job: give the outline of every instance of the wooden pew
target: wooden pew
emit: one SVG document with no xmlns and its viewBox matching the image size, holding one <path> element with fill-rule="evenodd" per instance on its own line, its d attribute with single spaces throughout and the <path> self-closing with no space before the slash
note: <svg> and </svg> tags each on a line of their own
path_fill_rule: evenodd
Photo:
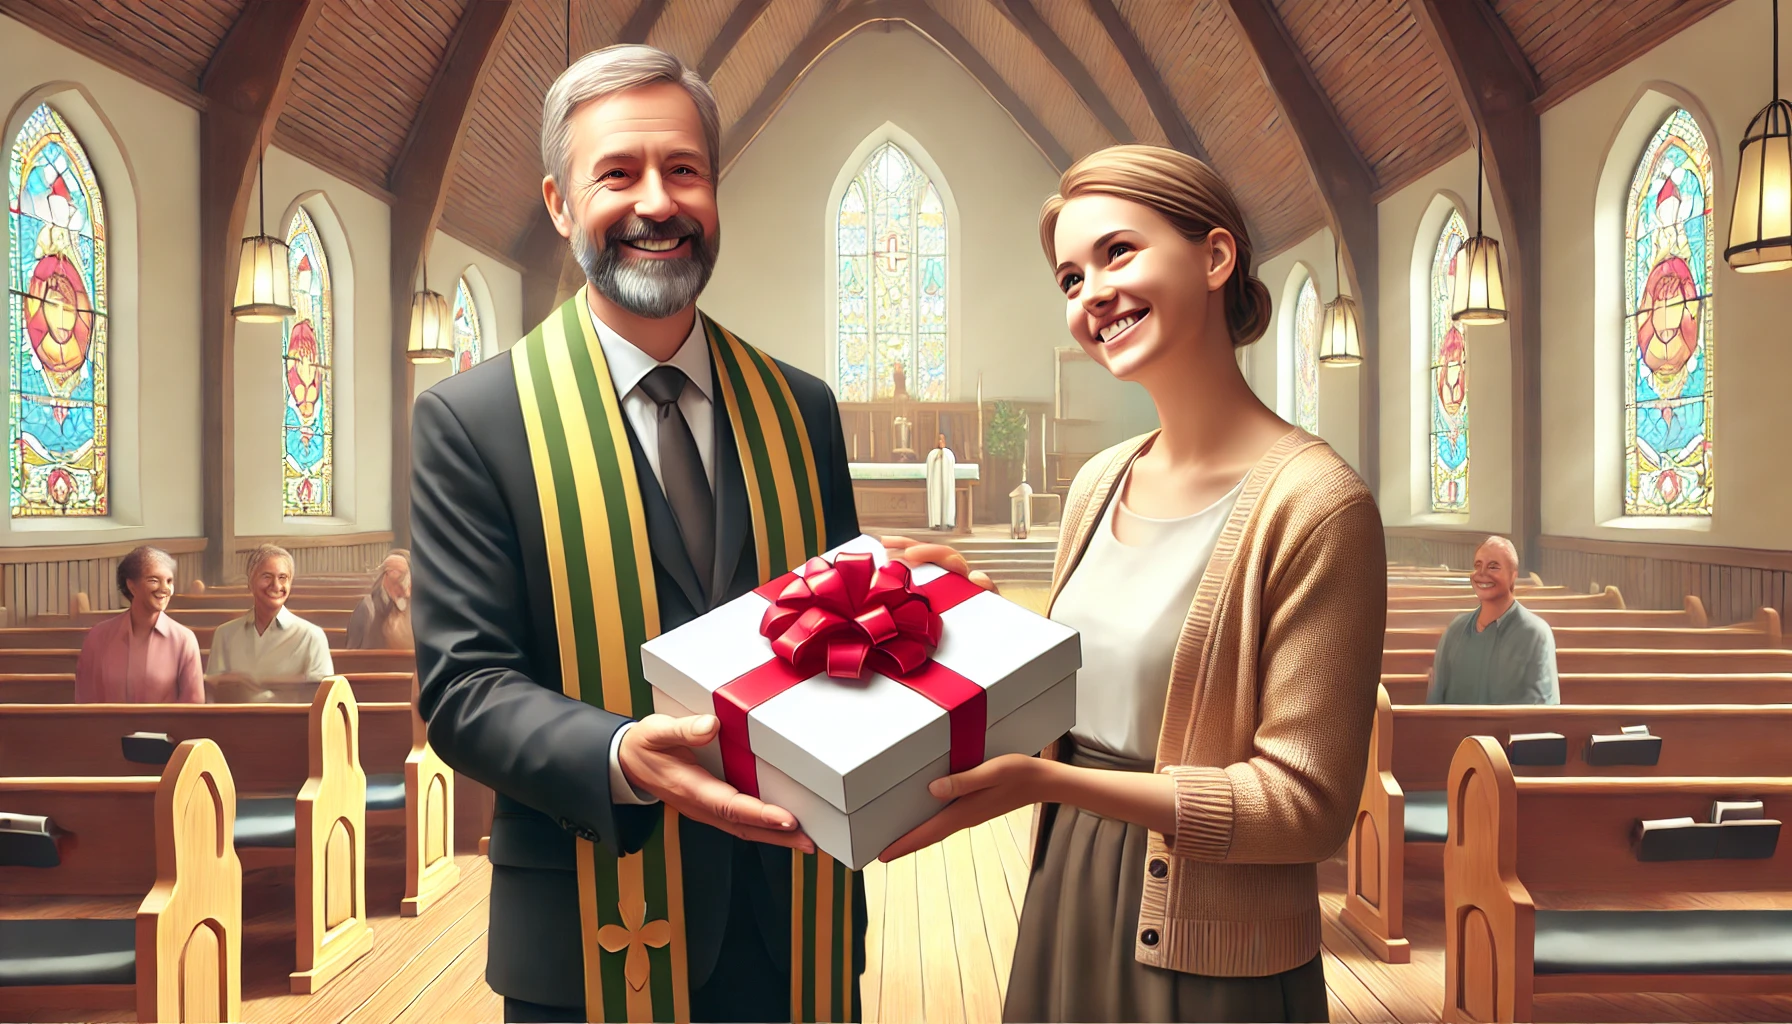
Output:
<svg viewBox="0 0 1792 1024">
<path fill-rule="evenodd" d="M 1763 607 L 1749 623 L 1713 628 L 1667 628 L 1607 626 L 1551 626 L 1557 647 L 1584 649 L 1620 648 L 1676 650 L 1700 650 L 1781 648 L 1784 644 L 1777 610 Z M 1383 650 L 1435 650 L 1444 629 L 1440 626 L 1426 629 L 1387 628 L 1384 637 Z"/>
<path fill-rule="evenodd" d="M 1590 594 L 1571 593 L 1551 588 L 1536 588 L 1531 591 L 1519 590 L 1516 595 L 1519 601 L 1532 610 L 1551 609 L 1596 609 L 1617 610 L 1627 608 L 1618 587 L 1608 586 L 1602 592 Z M 1453 609 L 1459 613 L 1478 607 L 1478 598 L 1467 588 L 1444 594 L 1415 594 L 1404 588 L 1389 588 L 1389 610 L 1434 610 Z"/>
<path fill-rule="evenodd" d="M 1390 583 L 1387 589 L 1390 598 L 1413 598 L 1430 597 L 1475 599 L 1472 587 L 1466 580 L 1460 583 Z M 1515 594 L 1522 600 L 1528 597 L 1576 597 L 1587 596 L 1558 585 L 1529 585 L 1522 582 L 1515 587 Z"/>
<path fill-rule="evenodd" d="M 1683 817 L 1710 823 L 1713 801 L 1760 800 L 1765 819 L 1792 819 L 1792 777 L 1537 778 L 1516 776 L 1498 741 L 1477 735 L 1462 741 L 1449 770 L 1451 840 L 1444 845 L 1445 957 L 1444 1021 L 1531 1021 L 1535 994 L 1571 992 L 1781 993 L 1792 989 L 1792 842 L 1777 841 L 1770 855 L 1746 859 L 1640 860 L 1638 822 Z M 1741 845 L 1739 830 L 1723 837 L 1727 844 Z"/>
<path fill-rule="evenodd" d="M 1557 646 L 1557 673 L 1621 672 L 1626 673 L 1694 673 L 1711 674 L 1792 672 L 1792 649 L 1752 648 L 1729 650 L 1671 650 L 1634 648 L 1586 649 Z M 1383 650 L 1382 671 L 1384 675 L 1425 674 L 1431 670 L 1435 649 L 1435 645 L 1423 649 Z"/>
<path fill-rule="evenodd" d="M 1792 774 L 1792 704 L 1764 706 L 1668 705 L 1600 706 L 1392 706 L 1385 686 L 1380 692 L 1371 743 L 1371 755 L 1357 815 L 1348 844 L 1344 924 L 1384 961 L 1405 963 L 1411 954 L 1403 932 L 1404 877 L 1408 866 L 1437 863 L 1445 829 L 1445 791 L 1451 755 L 1468 735 L 1492 735 L 1502 744 L 1512 734 L 1551 732 L 1566 736 L 1565 764 L 1520 766 L 1523 776 L 1576 776 Z M 1644 725 L 1661 740 L 1659 760 L 1653 765 L 1594 765 L 1586 761 L 1590 735 L 1617 734 L 1624 726 Z"/>
<path fill-rule="evenodd" d="M 247 607 L 169 610 L 170 618 L 191 629 L 213 629 L 246 613 Z M 327 607 L 309 610 L 291 609 L 298 616 L 325 629 L 346 629 L 354 608 L 333 604 Z M 51 622 L 39 620 L 35 625 L 59 625 L 86 628 L 122 613 L 115 611 L 83 612 Z"/>
<path fill-rule="evenodd" d="M 55 673 L 74 673 L 79 653 L 79 638 L 68 638 L 74 640 L 74 646 L 61 648 L 49 647 L 12 649 L 0 647 L 0 674 Z M 415 672 L 415 659 L 413 650 L 368 649 L 364 650 L 332 649 L 331 654 L 333 666 L 339 674 L 382 673 L 398 672 L 408 674 Z M 202 658 L 210 652 L 202 644 Z"/>
<path fill-rule="evenodd" d="M 1682 610 L 1575 608 L 1560 608 L 1550 605 L 1526 607 L 1551 627 L 1675 628 L 1706 628 L 1709 624 L 1703 605 L 1697 597 L 1689 596 Z M 1391 609 L 1387 614 L 1387 628 L 1391 630 L 1432 629 L 1440 630 L 1471 609 L 1459 605 L 1451 608 L 1413 609 Z"/>
<path fill-rule="evenodd" d="M 169 612 L 177 617 L 195 611 L 234 611 L 239 614 L 253 606 L 249 595 L 207 593 L 203 595 L 176 594 L 171 598 L 168 608 Z M 336 592 L 313 593 L 295 590 L 288 597 L 286 606 L 302 616 L 316 609 L 354 609 L 369 592 L 369 588 L 362 588 L 353 594 Z"/>
<path fill-rule="evenodd" d="M 0 674 L 0 704 L 50 704 L 73 703 L 75 677 L 72 672 L 58 673 L 16 673 Z M 215 688 L 207 684 L 207 703 L 229 703 L 266 702 L 309 704 L 315 697 L 318 682 L 262 683 L 253 695 L 234 687 Z M 390 672 L 386 673 L 345 673 L 358 704 L 404 702 L 410 699 L 412 677 L 411 673 Z M 244 699 L 253 696 L 260 699 Z"/>
<path fill-rule="evenodd" d="M 88 631 L 86 626 L 33 626 L 0 628 L 0 652 L 29 649 L 80 649 Z M 346 630 L 342 628 L 322 628 L 332 652 L 345 646 Z M 202 651 L 210 649 L 214 627 L 200 626 L 191 628 Z M 0 670 L 8 670 L 4 663 L 0 661 Z"/>
<path fill-rule="evenodd" d="M 1561 705 L 1751 704 L 1792 703 L 1792 672 L 1716 675 L 1693 673 L 1682 674 L 1582 673 L 1558 674 Z M 1424 705 L 1430 683 L 1427 675 L 1384 675 L 1381 682 L 1395 705 Z"/>
<path fill-rule="evenodd" d="M 313 993 L 372 948 L 364 885 L 368 782 L 360 761 L 362 749 L 409 748 L 411 725 L 406 705 L 358 707 L 346 681 L 337 676 L 319 688 L 312 705 L 15 705 L 0 709 L 0 774 L 24 769 L 68 775 L 133 775 L 143 767 L 126 759 L 119 738 L 138 732 L 165 734 L 174 742 L 205 737 L 216 742 L 229 762 L 239 795 L 233 838 L 245 867 L 293 864 L 295 881 L 296 969 L 289 978 L 294 994 Z"/>
<path fill-rule="evenodd" d="M 221 840 L 235 824 L 236 794 L 230 770 L 217 744 L 201 739 L 180 743 L 159 777 L 17 777 L 0 779 L 0 813 L 47 817 L 65 835 L 35 843 L 16 842 L 0 870 L 0 895 L 31 897 L 30 915 L 0 920 L 0 935 L 7 947 L 32 951 L 40 977 L 0 988 L 0 1016 L 12 1019 L 48 1011 L 135 1008 L 138 1021 L 215 1022 L 241 1020 L 242 869 L 234 846 Z"/>
</svg>

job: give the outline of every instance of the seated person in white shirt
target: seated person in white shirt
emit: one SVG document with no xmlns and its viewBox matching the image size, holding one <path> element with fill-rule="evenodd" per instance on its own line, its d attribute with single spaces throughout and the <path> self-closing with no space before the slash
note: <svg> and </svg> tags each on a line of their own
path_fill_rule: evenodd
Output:
<svg viewBox="0 0 1792 1024">
<path fill-rule="evenodd" d="M 286 550 L 274 545 L 262 545 L 249 554 L 247 572 L 253 610 L 218 627 L 214 632 L 206 668 L 206 680 L 214 685 L 285 681 L 314 681 L 335 674 L 327 639 L 322 629 L 287 610 L 285 604 L 293 581 L 294 560 Z"/>
</svg>

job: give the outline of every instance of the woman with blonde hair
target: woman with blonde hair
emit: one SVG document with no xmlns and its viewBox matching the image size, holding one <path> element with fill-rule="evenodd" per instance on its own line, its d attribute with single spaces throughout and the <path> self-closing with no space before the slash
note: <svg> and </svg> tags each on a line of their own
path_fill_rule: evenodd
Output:
<svg viewBox="0 0 1792 1024">
<path fill-rule="evenodd" d="M 1119 379 L 1141 383 L 1156 405 L 1161 428 L 1097 455 L 1075 478 L 1061 529 L 1049 614 L 1080 631 L 1083 654 L 1075 727 L 1042 758 L 1008 755 L 933 783 L 933 794 L 953 803 L 884 853 L 889 860 L 1028 803 L 1044 805 L 1004 1014 L 1010 1020 L 1314 1021 L 1328 1019 L 1316 864 L 1334 855 L 1348 834 L 1360 790 L 1375 702 L 1386 601 L 1383 530 L 1371 492 L 1327 443 L 1283 421 L 1250 391 L 1234 352 L 1261 337 L 1271 319 L 1268 290 L 1251 273 L 1252 247 L 1232 192 L 1208 165 L 1172 150 L 1129 145 L 1100 150 L 1071 166 L 1041 213 L 1041 238 L 1078 345 Z"/>
</svg>

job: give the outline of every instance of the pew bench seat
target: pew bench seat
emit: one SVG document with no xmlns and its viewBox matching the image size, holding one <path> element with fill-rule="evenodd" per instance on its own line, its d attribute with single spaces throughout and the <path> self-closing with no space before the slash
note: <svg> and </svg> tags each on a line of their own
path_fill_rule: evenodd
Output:
<svg viewBox="0 0 1792 1024">
<path fill-rule="evenodd" d="M 1535 915 L 1534 971 L 1537 975 L 1622 974 L 1645 975 L 1716 974 L 1792 974 L 1792 910 L 1538 910 Z M 1547 992 L 1547 986 L 1540 982 L 1537 989 Z"/>
<path fill-rule="evenodd" d="M 1443 843 L 1448 837 L 1448 819 L 1447 792 L 1439 790 L 1411 792 L 1405 793 L 1405 815 L 1404 836 L 1408 843 Z"/>
<path fill-rule="evenodd" d="M 237 847 L 292 848 L 296 841 L 296 799 L 292 797 L 246 797 L 238 800 L 238 814 L 233 839 Z M 366 795 L 366 811 L 370 814 L 377 812 L 404 812 L 406 807 L 405 780 L 403 774 L 375 774 L 367 776 Z"/>
<path fill-rule="evenodd" d="M 133 987 L 136 983 L 136 923 L 134 918 L 115 919 L 22 919 L 0 920 L 0 987 L 112 985 Z"/>
</svg>

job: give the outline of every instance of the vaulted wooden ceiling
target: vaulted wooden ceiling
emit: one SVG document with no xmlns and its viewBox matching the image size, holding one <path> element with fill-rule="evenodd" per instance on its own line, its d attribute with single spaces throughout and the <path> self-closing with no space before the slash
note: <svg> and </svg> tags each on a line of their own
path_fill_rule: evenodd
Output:
<svg viewBox="0 0 1792 1024">
<path fill-rule="evenodd" d="M 1173 145 L 1207 157 L 1234 185 L 1263 253 L 1275 253 L 1317 229 L 1327 220 L 1312 172 L 1241 27 L 1241 8 L 1268 8 L 1298 52 L 1380 195 L 1406 184 L 1464 150 L 1471 143 L 1451 83 L 1406 0 L 717 0 L 572 0 L 570 29 L 566 0 L 515 0 L 517 9 L 474 106 L 446 197 L 443 228 L 485 252 L 519 265 L 540 213 L 538 123 L 542 94 L 573 54 L 619 41 L 645 41 L 666 49 L 708 74 L 721 107 L 726 161 L 737 156 L 808 68 L 833 44 L 868 24 L 898 21 L 938 43 L 1010 112 L 1047 158 L 1057 165 L 1118 141 Z M 458 24 L 472 0 L 323 0 L 323 12 L 298 65 L 273 142 L 388 198 L 390 179 Z M 1516 48 L 1534 76 L 1539 108 L 1552 105 L 1729 0 L 1465 0 L 1490 6 L 1497 19 L 1486 45 Z M 1 10 L 173 95 L 198 103 L 207 62 L 241 11 L 244 0 L 144 0 L 106 4 L 77 0 L 0 0 Z"/>
</svg>

